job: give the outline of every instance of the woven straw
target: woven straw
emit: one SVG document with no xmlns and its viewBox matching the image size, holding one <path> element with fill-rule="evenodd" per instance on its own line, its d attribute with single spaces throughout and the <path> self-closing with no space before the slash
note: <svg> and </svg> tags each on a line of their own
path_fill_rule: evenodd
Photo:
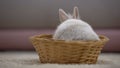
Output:
<svg viewBox="0 0 120 68">
<path fill-rule="evenodd" d="M 52 35 L 48 35 L 42 34 L 44 35 L 39 35 L 31 37 L 31 40 L 35 49 L 39 56 L 39 58 L 42 64 L 43 63 L 78 63 L 93 64 L 97 62 L 98 55 L 101 53 L 101 50 L 106 42 L 108 41 L 108 38 L 104 36 L 100 36 L 100 39 L 102 40 L 98 41 L 70 41 L 58 40 L 54 40 L 52 39 Z"/>
</svg>

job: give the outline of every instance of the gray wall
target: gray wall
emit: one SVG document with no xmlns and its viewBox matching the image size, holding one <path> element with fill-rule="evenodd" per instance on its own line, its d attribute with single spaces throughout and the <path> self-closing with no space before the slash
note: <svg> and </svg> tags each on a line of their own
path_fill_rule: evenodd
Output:
<svg viewBox="0 0 120 68">
<path fill-rule="evenodd" d="M 52 28 L 56 27 L 59 23 L 58 14 L 58 10 L 59 8 L 63 8 L 66 12 L 72 12 L 72 10 L 74 6 L 78 6 L 78 7 L 80 11 L 80 15 L 83 20 L 88 22 L 94 27 L 102 28 L 102 27 L 106 28 L 110 28 L 112 27 L 117 28 L 115 27 L 120 27 L 120 0 L 0 0 L 0 28 Z"/>
</svg>

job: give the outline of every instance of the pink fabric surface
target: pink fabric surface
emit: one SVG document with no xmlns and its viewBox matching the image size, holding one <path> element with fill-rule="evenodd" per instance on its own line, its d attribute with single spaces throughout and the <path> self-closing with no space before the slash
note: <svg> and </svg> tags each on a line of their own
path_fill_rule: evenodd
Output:
<svg viewBox="0 0 120 68">
<path fill-rule="evenodd" d="M 0 50 L 32 50 L 34 49 L 29 39 L 31 36 L 42 34 L 53 34 L 54 32 L 54 30 L 52 29 L 27 29 L 23 30 L 21 29 L 17 29 L 15 30 L 0 30 Z M 103 51 L 120 51 L 120 30 L 116 29 L 97 29 L 95 30 L 98 34 L 107 36 L 107 37 L 111 40 L 104 46 Z"/>
<path fill-rule="evenodd" d="M 27 29 L 29 30 L 0 30 L 0 50 L 30 50 L 34 49 L 29 39 L 31 36 L 42 34 L 48 34 L 52 33 L 53 30 L 46 29 L 42 30 L 43 29 L 39 30 L 34 29 L 36 30 L 31 30 Z"/>
<path fill-rule="evenodd" d="M 104 46 L 103 51 L 114 51 L 118 52 L 119 51 L 120 53 L 120 30 L 118 29 L 100 29 L 95 31 L 98 32 L 96 33 L 107 36 L 109 38 L 109 42 Z"/>
</svg>

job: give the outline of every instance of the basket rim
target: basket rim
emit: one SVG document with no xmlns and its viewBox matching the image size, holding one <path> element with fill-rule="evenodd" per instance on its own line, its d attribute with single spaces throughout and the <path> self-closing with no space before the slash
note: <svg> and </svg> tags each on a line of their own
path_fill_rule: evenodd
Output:
<svg viewBox="0 0 120 68">
<path fill-rule="evenodd" d="M 52 34 L 39 34 L 41 35 L 37 35 L 30 37 L 30 40 L 45 41 L 48 42 L 60 43 L 64 43 L 75 44 L 73 43 L 78 44 L 88 44 L 95 43 L 93 44 L 101 43 L 101 44 L 106 42 L 109 41 L 108 37 L 107 37 L 103 35 L 99 35 L 100 40 L 96 41 L 90 40 L 90 41 L 76 40 L 69 41 L 61 40 L 55 40 L 52 38 Z"/>
</svg>

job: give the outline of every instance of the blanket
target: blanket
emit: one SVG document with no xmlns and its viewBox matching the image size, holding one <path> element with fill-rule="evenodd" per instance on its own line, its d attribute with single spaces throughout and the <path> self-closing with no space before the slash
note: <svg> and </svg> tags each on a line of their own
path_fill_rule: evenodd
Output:
<svg viewBox="0 0 120 68">
<path fill-rule="evenodd" d="M 98 60 L 96 64 L 57 64 L 43 63 L 45 64 L 41 63 L 40 64 L 39 58 L 36 52 L 30 51 L 3 51 L 1 52 L 0 53 L 0 68 L 120 68 L 120 53 L 101 53 L 98 58 Z"/>
</svg>

